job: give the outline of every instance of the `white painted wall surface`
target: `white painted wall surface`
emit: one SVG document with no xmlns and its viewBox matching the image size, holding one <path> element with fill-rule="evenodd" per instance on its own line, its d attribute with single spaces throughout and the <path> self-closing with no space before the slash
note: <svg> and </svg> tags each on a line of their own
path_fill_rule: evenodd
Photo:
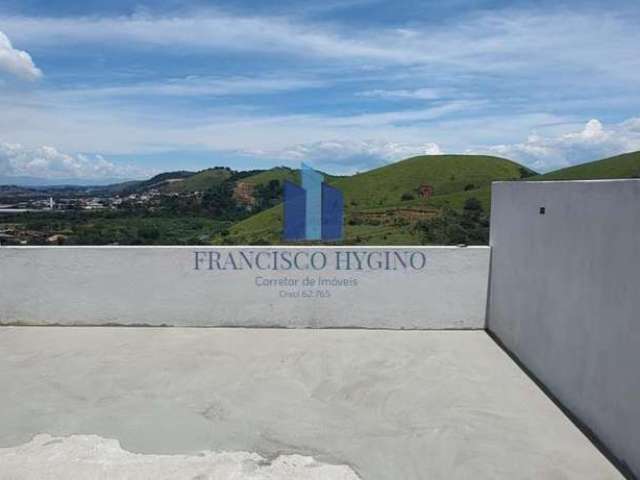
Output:
<svg viewBox="0 0 640 480">
<path fill-rule="evenodd" d="M 411 329 L 437 329 L 484 328 L 489 260 L 489 247 L 375 247 L 369 248 L 307 247 L 1 247 L 0 252 L 0 323 L 84 325 L 94 324 L 212 326 L 345 327 Z M 321 252 L 330 259 L 325 269 L 303 271 L 209 270 L 206 254 L 202 255 L 199 270 L 195 269 L 194 251 L 238 254 L 275 251 L 308 253 Z M 376 258 L 385 251 L 424 255 L 426 262 L 423 269 L 350 271 L 336 270 L 332 258 L 339 252 L 376 253 Z M 317 281 L 318 277 L 348 281 L 357 285 L 324 287 L 301 285 L 306 277 Z M 298 280 L 298 287 L 257 286 L 257 282 L 267 279 L 280 280 L 284 278 Z"/>
<path fill-rule="evenodd" d="M 560 182 L 494 182 L 492 194 L 491 235 L 492 254 L 488 327 L 550 390 L 554 395 L 594 432 L 618 458 L 640 476 L 640 180 Z M 538 212 L 542 206 L 546 211 L 543 216 Z"/>
</svg>

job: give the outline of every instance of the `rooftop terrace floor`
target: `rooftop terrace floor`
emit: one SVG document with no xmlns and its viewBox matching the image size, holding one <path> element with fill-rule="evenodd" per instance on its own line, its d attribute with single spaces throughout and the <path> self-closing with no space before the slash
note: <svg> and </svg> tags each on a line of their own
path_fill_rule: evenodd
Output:
<svg viewBox="0 0 640 480">
<path fill-rule="evenodd" d="M 417 331 L 68 327 L 0 327 L 0 473 L 0 478 L 61 478 L 56 472 L 64 472 L 64 478 L 115 478 L 129 474 L 131 478 L 195 478 L 486 479 L 612 479 L 621 477 L 610 463 L 496 344 L 484 331 Z M 123 452 L 113 442 L 105 449 L 103 439 L 118 439 Z M 225 458 L 200 452 L 231 452 Z M 73 434 L 92 434 L 100 437 L 68 437 Z M 310 456 L 312 461 L 288 454 Z M 45 433 L 58 438 L 33 436 Z"/>
</svg>

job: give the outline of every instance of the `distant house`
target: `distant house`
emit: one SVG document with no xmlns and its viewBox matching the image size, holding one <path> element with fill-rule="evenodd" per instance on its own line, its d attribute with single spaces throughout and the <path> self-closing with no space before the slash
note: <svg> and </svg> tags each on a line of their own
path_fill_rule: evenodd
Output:
<svg viewBox="0 0 640 480">
<path fill-rule="evenodd" d="M 55 244 L 60 245 L 64 244 L 65 240 L 66 240 L 66 236 L 61 234 L 56 234 L 47 238 L 47 242 L 51 244 Z"/>
<path fill-rule="evenodd" d="M 418 193 L 421 198 L 426 199 L 430 199 L 433 194 L 433 188 L 431 185 L 427 184 L 422 184 L 418 189 Z"/>
<path fill-rule="evenodd" d="M 235 187 L 233 193 L 233 198 L 240 203 L 247 205 L 252 205 L 255 203 L 255 199 L 253 195 L 255 187 L 253 184 L 244 182 L 238 182 Z"/>
</svg>

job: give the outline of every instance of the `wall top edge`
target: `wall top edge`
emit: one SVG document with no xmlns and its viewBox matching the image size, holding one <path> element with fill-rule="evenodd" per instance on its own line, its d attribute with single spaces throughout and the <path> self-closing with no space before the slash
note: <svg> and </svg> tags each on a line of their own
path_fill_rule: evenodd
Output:
<svg viewBox="0 0 640 480">
<path fill-rule="evenodd" d="M 605 183 L 636 183 L 640 182 L 640 179 L 636 178 L 626 178 L 624 179 L 604 179 L 582 180 L 540 180 L 536 181 L 514 180 L 508 180 L 492 181 L 492 185 L 504 184 L 511 185 L 525 185 L 534 184 L 539 185 L 543 184 L 546 185 L 569 184 L 582 184 Z"/>
<path fill-rule="evenodd" d="M 167 245 L 156 246 L 142 245 L 129 246 L 123 245 L 101 245 L 91 246 L 92 245 L 65 246 L 33 245 L 21 246 L 10 245 L 12 246 L 0 246 L 0 250 L 22 250 L 45 249 L 51 250 L 86 249 L 94 249 L 98 250 L 109 249 L 145 249 L 149 250 L 156 249 L 160 250 L 165 249 L 211 250 L 230 249 L 299 249 L 357 249 L 361 250 L 380 249 L 410 249 L 433 250 L 464 250 L 468 249 L 479 250 L 489 250 L 490 246 L 486 245 L 466 246 L 431 246 L 421 245 L 365 246 L 325 246 L 321 245 L 315 246 L 303 245 L 305 246 L 285 245 L 262 245 L 258 246 L 246 245 L 234 245 L 214 246 L 192 245 L 194 246 L 182 245 L 171 246 Z"/>
</svg>

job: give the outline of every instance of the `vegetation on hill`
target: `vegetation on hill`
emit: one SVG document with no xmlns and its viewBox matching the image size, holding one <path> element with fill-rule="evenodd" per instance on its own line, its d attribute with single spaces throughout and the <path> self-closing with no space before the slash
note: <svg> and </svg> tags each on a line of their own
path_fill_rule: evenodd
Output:
<svg viewBox="0 0 640 480">
<path fill-rule="evenodd" d="M 164 172 L 144 181 L 134 181 L 116 185 L 122 185 L 121 191 L 128 194 L 145 191 L 154 188 L 161 188 L 169 183 L 173 180 L 182 180 L 196 174 L 194 172 L 184 171 L 176 171 L 174 172 Z"/>
<path fill-rule="evenodd" d="M 175 179 L 181 179 L 188 178 L 196 174 L 195 172 L 187 171 L 174 171 L 172 172 L 165 172 L 157 175 L 146 181 L 140 182 L 138 186 L 151 186 L 159 184 L 168 180 Z"/>
<path fill-rule="evenodd" d="M 532 180 L 581 180 L 604 179 L 640 178 L 640 151 L 636 151 L 570 167 L 558 170 L 532 178 Z"/>
<path fill-rule="evenodd" d="M 184 193 L 189 192 L 204 191 L 215 186 L 219 185 L 232 176 L 232 172 L 229 168 L 223 167 L 217 167 L 215 168 L 207 169 L 199 172 L 180 181 L 171 183 L 167 190 L 174 192 L 180 192 Z"/>
<path fill-rule="evenodd" d="M 421 244 L 427 238 L 423 230 L 417 228 L 419 223 L 437 217 L 443 212 L 463 211 L 465 203 L 471 198 L 478 202 L 483 212 L 488 212 L 490 208 L 490 183 L 495 180 L 514 180 L 528 177 L 536 173 L 510 160 L 490 156 L 462 155 L 416 156 L 414 157 L 367 172 L 348 177 L 328 177 L 327 182 L 343 191 L 345 202 L 345 244 Z M 277 243 L 281 241 L 283 211 L 282 204 L 258 213 L 233 225 L 227 234 L 215 237 L 213 242 L 234 244 L 251 243 Z M 432 188 L 432 198 L 424 198 L 420 190 L 425 184 Z M 451 212 L 448 219 L 453 222 Z"/>
<path fill-rule="evenodd" d="M 47 244 L 50 237 L 56 235 L 59 239 L 59 243 L 70 245 L 103 245 L 107 244 L 130 245 L 201 245 L 210 244 L 211 236 L 229 228 L 230 222 L 221 221 L 202 215 L 172 215 L 165 212 L 133 211 L 98 211 L 94 212 L 72 211 L 62 214 L 43 211 L 0 216 L 0 227 L 10 226 L 23 232 L 29 232 L 30 244 Z"/>
<path fill-rule="evenodd" d="M 354 205 L 360 208 L 397 205 L 403 201 L 403 196 L 417 196 L 417 189 L 422 185 L 429 184 L 433 189 L 433 195 L 444 195 L 488 186 L 494 180 L 522 179 L 523 171 L 530 172 L 525 167 L 509 160 L 491 156 L 469 155 L 427 155 L 414 157 L 363 173 L 348 177 L 339 178 L 331 183 L 344 193 L 347 205 Z"/>
<path fill-rule="evenodd" d="M 282 184 L 286 180 L 297 183 L 299 182 L 299 172 L 298 170 L 285 167 L 276 167 L 271 169 L 259 172 L 259 173 L 243 178 L 242 181 L 254 185 L 265 185 L 274 180 Z"/>
<path fill-rule="evenodd" d="M 416 230 L 422 234 L 422 244 L 452 244 L 483 245 L 488 243 L 489 237 L 489 218 L 479 200 L 474 197 L 470 197 L 465 200 L 462 210 L 457 210 L 447 206 L 443 210 L 440 215 L 430 219 L 421 221 L 416 224 Z"/>
<path fill-rule="evenodd" d="M 186 193 L 201 192 L 218 185 L 232 177 L 235 172 L 226 167 L 214 167 L 197 172 L 183 171 L 167 172 L 157 175 L 146 181 L 130 182 L 122 188 L 123 194 L 132 194 L 136 193 L 140 194 L 155 190 L 166 193 Z"/>
<path fill-rule="evenodd" d="M 224 167 L 215 167 L 195 173 L 186 171 L 166 172 L 145 181 L 128 182 L 104 187 L 66 187 L 36 188 L 0 187 L 0 199 L 7 204 L 48 199 L 49 195 L 62 199 L 72 197 L 64 211 L 3 215 L 0 219 L 0 231 L 5 239 L 15 233 L 16 242 L 45 243 L 50 236 L 63 238 L 66 244 L 282 244 L 283 206 L 283 183 L 287 180 L 299 183 L 299 170 L 279 166 L 268 170 L 235 171 Z M 575 180 L 640 177 L 640 152 L 634 152 L 576 166 L 541 175 L 519 164 L 503 158 L 478 155 L 443 155 L 414 157 L 366 172 L 344 177 L 325 175 L 325 181 L 341 190 L 345 199 L 344 239 L 340 244 L 385 245 L 436 244 L 484 244 L 488 243 L 491 182 L 498 180 Z M 104 210 L 84 211 L 82 206 L 95 201 L 96 194 L 104 205 Z"/>
</svg>

